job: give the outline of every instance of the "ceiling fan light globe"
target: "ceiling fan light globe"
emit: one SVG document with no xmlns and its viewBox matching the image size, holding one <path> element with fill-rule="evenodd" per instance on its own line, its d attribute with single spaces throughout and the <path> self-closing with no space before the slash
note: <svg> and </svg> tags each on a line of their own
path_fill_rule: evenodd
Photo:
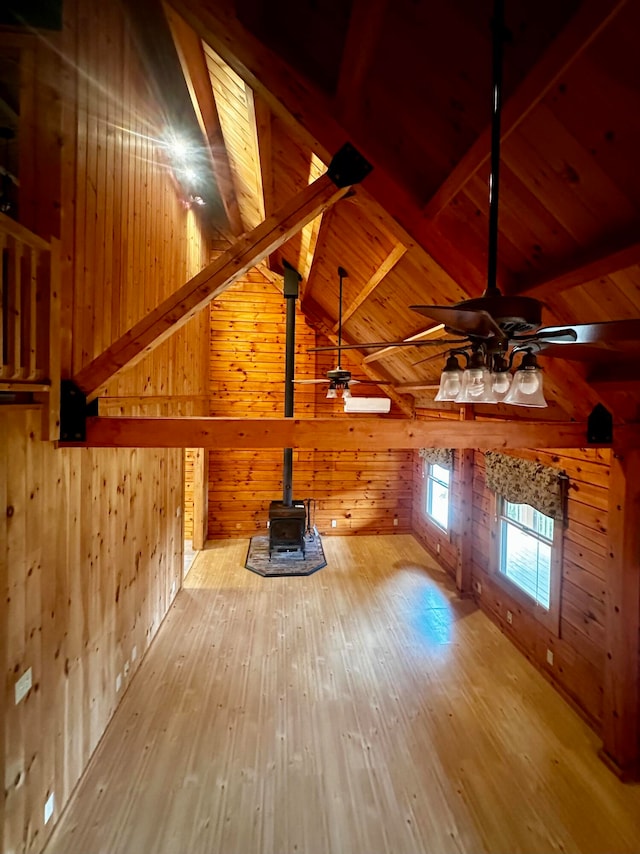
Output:
<svg viewBox="0 0 640 854">
<path fill-rule="evenodd" d="M 524 369 L 518 369 L 515 374 L 510 389 L 503 402 L 510 405 L 516 405 L 537 408 L 544 408 L 548 405 L 544 397 L 543 390 L 543 382 L 542 373 L 539 368 L 526 368 Z"/>
<path fill-rule="evenodd" d="M 337 392 L 336 388 L 334 388 L 330 387 L 327 392 L 326 397 L 328 399 L 333 399 L 337 398 Z"/>
<path fill-rule="evenodd" d="M 352 395 L 350 390 L 348 386 L 345 386 L 342 393 L 342 397 L 345 399 L 351 398 Z"/>
<path fill-rule="evenodd" d="M 492 377 L 490 372 L 487 367 L 466 368 L 463 373 L 461 389 L 455 400 L 456 403 L 483 403 L 494 404 L 499 402 L 492 388 Z"/>
<path fill-rule="evenodd" d="M 492 389 L 499 401 L 502 401 L 510 389 L 512 381 L 512 375 L 507 371 L 501 371 L 492 374 Z"/>
<path fill-rule="evenodd" d="M 455 401 L 461 389 L 463 371 L 460 369 L 443 370 L 441 376 L 439 389 L 435 397 L 435 401 Z"/>
</svg>

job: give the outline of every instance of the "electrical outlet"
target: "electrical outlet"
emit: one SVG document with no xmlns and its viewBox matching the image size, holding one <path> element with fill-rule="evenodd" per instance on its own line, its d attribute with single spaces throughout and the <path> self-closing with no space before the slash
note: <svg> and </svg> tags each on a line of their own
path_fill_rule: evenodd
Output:
<svg viewBox="0 0 640 854">
<path fill-rule="evenodd" d="M 552 666 L 553 666 L 554 660 L 554 655 L 552 650 L 548 649 L 547 650 L 546 655 L 547 663 Z"/>
<path fill-rule="evenodd" d="M 138 655 L 137 648 L 135 644 L 132 649 L 131 656 L 131 660 L 132 662 L 136 660 Z"/>
<path fill-rule="evenodd" d="M 119 693 L 121 689 L 122 683 L 122 677 L 121 673 L 118 673 L 116 677 L 115 685 L 116 691 L 116 693 Z"/>
<path fill-rule="evenodd" d="M 482 586 L 480 581 L 476 580 L 473 583 L 473 587 L 474 591 L 478 594 L 482 594 Z"/>
<path fill-rule="evenodd" d="M 54 793 L 52 792 L 47 799 L 44 806 L 44 824 L 47 824 L 53 815 L 55 807 L 55 802 Z"/>
<path fill-rule="evenodd" d="M 437 543 L 436 546 L 436 552 L 439 556 L 441 549 L 440 543 Z"/>
<path fill-rule="evenodd" d="M 15 683 L 15 705 L 19 704 L 23 698 L 27 695 L 32 686 L 32 670 L 30 666 L 25 672 Z"/>
<path fill-rule="evenodd" d="M 124 664 L 123 669 L 125 679 L 128 675 L 130 669 L 130 665 L 128 659 Z"/>
<path fill-rule="evenodd" d="M 508 609 L 506 615 L 507 623 L 511 625 L 513 622 L 513 615 L 511 611 L 509 610 Z"/>
<path fill-rule="evenodd" d="M 332 521 L 331 519 L 331 526 L 332 528 L 336 528 L 337 526 L 337 520 L 333 519 Z"/>
</svg>

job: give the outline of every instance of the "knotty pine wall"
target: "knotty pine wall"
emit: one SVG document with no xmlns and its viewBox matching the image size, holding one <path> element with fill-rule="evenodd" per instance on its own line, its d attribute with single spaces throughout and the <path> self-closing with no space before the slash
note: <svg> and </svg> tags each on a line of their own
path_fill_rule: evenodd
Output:
<svg viewBox="0 0 640 854">
<path fill-rule="evenodd" d="M 211 415 L 252 417 L 284 415 L 285 302 L 281 292 L 254 270 L 243 281 L 236 284 L 211 304 Z M 371 452 L 339 452 L 294 451 L 294 497 L 316 499 L 315 521 L 321 533 L 351 534 L 408 532 L 411 525 L 411 453 L 403 451 Z M 266 529 L 269 501 L 282 498 L 282 451 L 210 451 L 208 536 L 212 538 L 245 537 Z M 296 320 L 296 377 L 323 377 L 333 364 L 334 355 L 306 353 L 307 348 L 321 343 L 298 309 Z M 295 385 L 295 415 L 351 417 L 344 414 L 341 400 L 326 401 L 326 385 L 312 386 Z M 353 393 L 370 396 L 382 393 L 374 386 L 356 388 Z M 355 376 L 362 376 L 348 358 L 343 358 L 343 366 L 352 369 Z M 392 405 L 392 415 L 398 414 Z"/>
<path fill-rule="evenodd" d="M 568 519 L 564 533 L 560 614 L 560 637 L 556 636 L 537 621 L 497 582 L 491 571 L 492 537 L 491 493 L 485 485 L 484 453 L 476 451 L 474 455 L 472 561 L 472 584 L 480 581 L 481 593 L 474 592 L 475 598 L 501 628 L 580 710 L 598 731 L 602 716 L 603 676 L 605 651 L 604 620 L 606 585 L 608 494 L 610 451 L 600 449 L 576 449 L 572 450 L 521 451 L 517 455 L 566 471 L 569 478 L 567 509 Z M 459 493 L 457 484 L 459 453 L 454 451 L 451 530 L 446 534 L 426 518 L 423 461 L 415 454 L 413 483 L 414 488 L 413 531 L 443 567 L 455 577 L 459 551 L 460 533 L 457 512 Z M 547 649 L 553 650 L 554 665 L 547 662 Z M 510 625 L 506 619 L 507 610 L 512 611 L 513 621 Z"/>
<path fill-rule="evenodd" d="M 455 577 L 458 558 L 458 531 L 456 509 L 459 505 L 459 454 L 454 451 L 449 493 L 450 505 L 449 530 L 445 531 L 431 521 L 426 512 L 427 484 L 424 461 L 417 452 L 413 452 L 412 458 L 413 501 L 412 506 L 412 532 L 442 567 Z M 451 420 L 458 420 L 458 413 L 449 412 L 431 413 L 427 416 L 418 409 L 416 414 L 417 420 L 431 420 L 438 417 L 443 423 L 443 431 L 446 431 L 446 421 Z"/>
<path fill-rule="evenodd" d="M 0 407 L 0 488 L 3 509 L 0 522 L 0 571 L 4 593 L 0 600 L 0 659 L 5 675 L 3 700 L 0 704 L 0 773 L 6 796 L 0 799 L 0 850 L 39 853 L 85 767 L 131 677 L 159 627 L 182 579 L 184 462 L 182 450 L 56 449 L 39 439 L 40 412 L 28 407 Z M 163 118 L 152 100 L 117 1 L 70 0 L 65 6 L 65 30 L 56 37 L 62 47 L 59 86 L 61 114 L 59 161 L 49 160 L 51 171 L 61 166 L 62 182 L 51 181 L 41 187 L 43 209 L 59 211 L 62 248 L 62 355 L 64 375 L 70 376 L 155 304 L 203 267 L 205 242 L 193 213 L 184 207 L 153 139 Z M 208 411 L 208 310 L 110 386 L 111 397 L 100 405 L 104 413 L 199 414 Z M 19 705 L 14 704 L 14 683 L 30 666 L 34 687 Z M 53 819 L 44 827 L 43 806 L 50 793 L 56 798 Z M 59 199 L 49 196 L 60 185 Z"/>
<path fill-rule="evenodd" d="M 556 637 L 525 612 L 503 587 L 497 585 L 488 571 L 491 551 L 490 493 L 485 484 L 484 453 L 476 452 L 474 462 L 474 508 L 472 577 L 482 584 L 481 604 L 531 660 L 551 678 L 577 705 L 597 730 L 602 718 L 603 675 L 605 654 L 604 615 L 606 588 L 605 579 L 607 552 L 608 490 L 610 451 L 595 449 L 521 452 L 519 456 L 564 470 L 569 477 L 567 509 L 568 521 L 564 532 L 560 613 L 560 636 Z M 547 663 L 547 649 L 552 650 L 555 659 L 552 666 Z M 506 622 L 506 609 L 513 611 L 513 625 Z"/>
</svg>

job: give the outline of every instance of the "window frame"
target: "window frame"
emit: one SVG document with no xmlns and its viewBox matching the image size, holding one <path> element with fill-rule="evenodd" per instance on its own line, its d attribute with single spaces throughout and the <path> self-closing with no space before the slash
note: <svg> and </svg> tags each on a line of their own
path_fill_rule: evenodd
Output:
<svg viewBox="0 0 640 854">
<path fill-rule="evenodd" d="M 446 536 L 450 536 L 451 528 L 451 500 L 452 470 L 448 468 L 449 476 L 449 482 L 445 483 L 441 480 L 433 475 L 432 471 L 434 466 L 438 465 L 439 468 L 444 469 L 444 467 L 436 463 L 431 463 L 425 460 L 424 463 L 425 492 L 423 508 L 426 516 L 430 523 L 437 527 L 439 531 L 443 532 Z M 447 518 L 445 527 L 433 516 L 429 508 L 433 485 L 434 483 L 447 488 Z"/>
<path fill-rule="evenodd" d="M 548 610 L 539 603 L 501 570 L 502 550 L 502 519 L 507 518 L 503 512 L 505 498 L 493 493 L 493 505 L 492 509 L 493 523 L 491 534 L 493 545 L 491 564 L 492 574 L 496 582 L 516 603 L 521 609 L 532 616 L 549 631 L 559 637 L 560 633 L 560 616 L 564 531 L 565 526 L 562 520 L 554 520 L 554 528 L 551 550 L 549 593 L 550 602 Z"/>
</svg>

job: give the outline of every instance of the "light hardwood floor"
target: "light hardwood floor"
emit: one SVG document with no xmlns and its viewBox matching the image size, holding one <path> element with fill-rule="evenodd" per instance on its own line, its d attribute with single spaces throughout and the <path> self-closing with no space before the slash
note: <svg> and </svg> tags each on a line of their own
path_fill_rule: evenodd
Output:
<svg viewBox="0 0 640 854">
<path fill-rule="evenodd" d="M 311 577 L 265 579 L 243 569 L 247 541 L 216 542 L 197 558 L 174 605 L 115 716 L 84 779 L 46 849 L 47 854 L 394 854 L 598 852 L 640 852 L 640 787 L 623 786 L 596 757 L 598 741 L 591 731 L 471 601 L 457 602 L 451 583 L 410 535 L 384 537 L 324 538 L 328 566 Z"/>
</svg>

